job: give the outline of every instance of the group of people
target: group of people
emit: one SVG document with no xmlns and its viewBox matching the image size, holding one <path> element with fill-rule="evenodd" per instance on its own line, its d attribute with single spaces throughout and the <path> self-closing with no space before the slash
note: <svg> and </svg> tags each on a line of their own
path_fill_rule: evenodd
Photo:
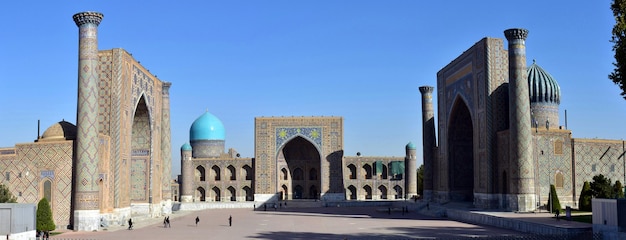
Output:
<svg viewBox="0 0 626 240">
<path fill-rule="evenodd" d="M 171 227 L 170 223 L 169 216 L 167 216 L 164 218 L 163 225 L 164 223 L 164 228 L 169 228 Z"/>
<path fill-rule="evenodd" d="M 229 225 L 230 226 L 232 226 L 232 215 L 230 215 L 228 219 Z M 200 220 L 198 215 L 195 219 L 195 220 L 196 228 Z"/>
<path fill-rule="evenodd" d="M 36 239 L 37 237 L 37 239 L 48 240 L 49 238 L 49 231 L 37 231 Z M 8 235 L 7 238 L 8 240 Z"/>
</svg>

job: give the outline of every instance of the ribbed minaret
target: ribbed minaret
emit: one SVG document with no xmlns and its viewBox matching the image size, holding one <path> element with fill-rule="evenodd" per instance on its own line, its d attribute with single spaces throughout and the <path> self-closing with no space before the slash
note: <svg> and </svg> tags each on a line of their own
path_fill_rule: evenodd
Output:
<svg viewBox="0 0 626 240">
<path fill-rule="evenodd" d="M 507 29 L 504 33 L 508 41 L 509 71 L 509 115 L 510 143 L 511 180 L 509 184 L 510 193 L 508 200 L 513 211 L 527 212 L 535 210 L 536 200 L 534 186 L 534 166 L 532 160 L 531 116 L 530 111 L 529 88 L 527 78 L 525 40 L 528 34 L 528 30 L 524 29 Z"/>
<path fill-rule="evenodd" d="M 423 199 L 429 202 L 432 198 L 433 186 L 433 175 L 434 153 L 434 149 L 436 145 L 435 127 L 434 110 L 432 99 L 432 93 L 435 87 L 429 86 L 422 86 L 419 87 L 422 97 L 422 104 L 423 146 L 423 161 L 424 167 L 423 188 Z"/>
<path fill-rule="evenodd" d="M 171 139 L 170 116 L 170 105 L 169 90 L 171 86 L 171 82 L 163 82 L 162 91 L 162 117 L 161 140 L 163 163 L 162 190 L 163 200 L 171 200 L 171 170 L 172 164 L 171 159 Z"/>
<path fill-rule="evenodd" d="M 194 170 L 192 162 L 192 148 L 190 144 L 186 143 L 181 147 L 181 167 L 182 183 L 180 199 L 181 202 L 193 202 L 193 178 Z"/>
<path fill-rule="evenodd" d="M 406 152 L 405 161 L 405 166 L 406 178 L 405 180 L 406 198 L 410 198 L 417 197 L 418 193 L 417 192 L 417 176 L 416 149 L 415 145 L 410 141 L 405 148 Z"/>
<path fill-rule="evenodd" d="M 74 15 L 73 19 L 79 29 L 79 54 L 78 79 L 77 122 L 76 150 L 74 185 L 74 210 L 73 229 L 79 231 L 91 231 L 98 230 L 100 221 L 98 175 L 98 134 L 99 130 L 98 113 L 98 59 L 97 28 L 103 18 L 103 14 L 95 12 L 82 12 Z"/>
</svg>

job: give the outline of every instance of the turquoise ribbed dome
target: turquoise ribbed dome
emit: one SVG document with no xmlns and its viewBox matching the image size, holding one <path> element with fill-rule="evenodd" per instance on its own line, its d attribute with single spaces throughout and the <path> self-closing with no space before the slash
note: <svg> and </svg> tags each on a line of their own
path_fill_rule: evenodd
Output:
<svg viewBox="0 0 626 240">
<path fill-rule="evenodd" d="M 190 141 L 203 140 L 225 140 L 225 129 L 221 121 L 215 116 L 208 112 L 206 112 L 195 120 L 192 125 L 190 129 Z"/>
<path fill-rule="evenodd" d="M 416 146 L 411 142 L 409 142 L 406 146 L 407 149 L 416 149 Z"/>
<path fill-rule="evenodd" d="M 182 145 L 181 150 L 182 151 L 191 151 L 192 149 L 191 145 L 188 143 L 186 143 Z"/>
<path fill-rule="evenodd" d="M 533 59 L 533 64 L 527 68 L 530 99 L 531 103 L 547 103 L 560 104 L 560 88 L 558 84 L 554 78 L 548 73 L 536 64 Z"/>
</svg>

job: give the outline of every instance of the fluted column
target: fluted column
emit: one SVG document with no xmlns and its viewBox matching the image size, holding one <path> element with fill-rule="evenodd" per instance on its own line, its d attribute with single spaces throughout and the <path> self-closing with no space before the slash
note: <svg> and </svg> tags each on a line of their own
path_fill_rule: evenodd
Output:
<svg viewBox="0 0 626 240">
<path fill-rule="evenodd" d="M 435 128 L 434 109 L 432 100 L 432 93 L 435 87 L 429 86 L 421 86 L 419 89 L 422 96 L 422 113 L 423 155 L 424 172 L 423 181 L 423 198 L 428 201 L 432 199 L 433 185 L 433 173 L 434 155 L 434 151 L 436 144 Z"/>
<path fill-rule="evenodd" d="M 181 149 L 181 172 L 182 178 L 180 200 L 182 202 L 193 202 L 193 195 L 194 191 L 193 186 L 193 179 L 194 169 L 192 163 L 192 149 L 189 144 L 185 144 Z"/>
<path fill-rule="evenodd" d="M 162 89 L 162 125 L 161 140 L 163 164 L 162 189 L 163 200 L 171 200 L 171 170 L 172 166 L 171 149 L 171 139 L 170 116 L 170 105 L 169 90 L 171 86 L 171 82 L 164 82 Z"/>
<path fill-rule="evenodd" d="M 507 29 L 504 33 L 508 41 L 509 71 L 509 116 L 510 144 L 511 180 L 509 185 L 511 190 L 509 200 L 513 209 L 517 211 L 526 212 L 535 210 L 536 203 L 536 199 L 534 187 L 534 167 L 532 159 L 532 146 L 530 104 L 526 62 L 525 40 L 528 34 L 528 30 L 524 29 Z"/>
<path fill-rule="evenodd" d="M 417 177 L 416 148 L 413 143 L 408 143 L 405 148 L 406 152 L 405 161 L 405 171 L 406 177 L 405 181 L 406 197 L 407 198 L 417 197 L 418 194 L 417 189 Z"/>
<path fill-rule="evenodd" d="M 98 59 L 97 28 L 104 15 L 96 12 L 81 12 L 72 16 L 79 29 L 79 55 L 78 78 L 77 123 L 76 150 L 74 185 L 74 217 L 73 222 L 74 230 L 83 231 L 90 231 L 97 230 L 99 225 L 99 216 L 98 157 L 98 134 L 99 130 L 98 113 Z"/>
</svg>

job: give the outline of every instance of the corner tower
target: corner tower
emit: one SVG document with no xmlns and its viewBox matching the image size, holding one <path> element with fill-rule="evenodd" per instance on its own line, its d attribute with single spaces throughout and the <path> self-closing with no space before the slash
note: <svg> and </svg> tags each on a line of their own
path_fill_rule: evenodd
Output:
<svg viewBox="0 0 626 240">
<path fill-rule="evenodd" d="M 507 195 L 511 210 L 523 212 L 527 212 L 535 210 L 535 206 L 536 200 L 534 186 L 534 167 L 532 159 L 530 102 L 529 97 L 529 88 L 527 78 L 525 43 L 528 34 L 528 30 L 524 29 L 515 28 L 506 30 L 505 29 L 504 34 L 508 41 L 509 71 L 509 103 L 510 159 L 511 165 L 510 172 L 509 191 Z"/>
<path fill-rule="evenodd" d="M 98 169 L 98 133 L 99 129 L 98 114 L 98 82 L 99 78 L 98 69 L 98 58 L 97 29 L 103 17 L 103 13 L 93 12 L 81 12 L 72 16 L 79 29 L 79 54 L 78 77 L 77 124 L 76 154 L 74 166 L 75 173 L 73 179 L 74 192 L 73 201 L 73 229 L 80 231 L 91 231 L 98 230 L 100 217 L 99 204 Z"/>
</svg>

